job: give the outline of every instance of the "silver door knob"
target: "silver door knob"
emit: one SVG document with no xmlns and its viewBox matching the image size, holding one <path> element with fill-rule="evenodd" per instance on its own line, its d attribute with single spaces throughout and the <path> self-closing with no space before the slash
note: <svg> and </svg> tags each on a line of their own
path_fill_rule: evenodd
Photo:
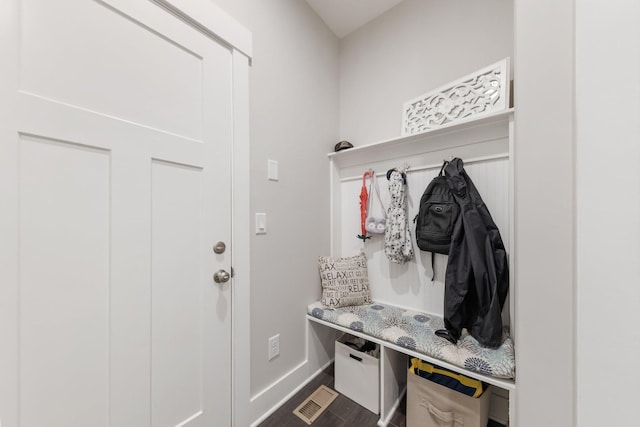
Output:
<svg viewBox="0 0 640 427">
<path fill-rule="evenodd" d="M 231 276 L 228 272 L 222 269 L 214 273 L 213 278 L 216 283 L 224 283 L 228 282 Z"/>
</svg>

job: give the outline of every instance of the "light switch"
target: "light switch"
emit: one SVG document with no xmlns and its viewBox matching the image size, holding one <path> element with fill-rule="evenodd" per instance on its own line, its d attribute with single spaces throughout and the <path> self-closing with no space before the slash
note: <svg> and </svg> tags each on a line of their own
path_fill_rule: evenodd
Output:
<svg viewBox="0 0 640 427">
<path fill-rule="evenodd" d="M 267 230 L 266 225 L 266 213 L 256 213 L 255 218 L 255 230 L 256 234 L 266 234 Z"/>
<path fill-rule="evenodd" d="M 278 181 L 278 162 L 274 160 L 268 160 L 268 180 L 274 181 Z"/>
</svg>

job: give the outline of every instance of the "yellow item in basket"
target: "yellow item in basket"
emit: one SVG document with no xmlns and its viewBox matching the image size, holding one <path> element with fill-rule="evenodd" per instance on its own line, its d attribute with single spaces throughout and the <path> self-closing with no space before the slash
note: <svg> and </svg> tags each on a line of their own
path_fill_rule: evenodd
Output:
<svg viewBox="0 0 640 427">
<path fill-rule="evenodd" d="M 475 398 L 481 396 L 485 388 L 482 382 L 457 373 L 442 367 L 425 362 L 417 358 L 412 358 L 411 363 L 410 372 L 429 380 Z"/>
</svg>

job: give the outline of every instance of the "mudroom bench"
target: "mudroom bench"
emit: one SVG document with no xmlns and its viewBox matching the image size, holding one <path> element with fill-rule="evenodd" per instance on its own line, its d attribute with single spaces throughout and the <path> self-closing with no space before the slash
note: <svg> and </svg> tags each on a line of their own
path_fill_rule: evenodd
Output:
<svg viewBox="0 0 640 427">
<path fill-rule="evenodd" d="M 404 125 L 411 123 L 412 100 L 403 107 L 403 129 L 400 137 L 368 144 L 356 144 L 351 148 L 328 154 L 330 174 L 330 255 L 334 257 L 349 257 L 362 252 L 366 255 L 370 290 L 375 304 L 325 310 L 319 302 L 307 306 L 307 336 L 312 366 L 334 354 L 331 347 L 340 333 L 347 333 L 379 344 L 379 386 L 371 383 L 368 388 L 379 389 L 380 427 L 388 424 L 406 389 L 408 358 L 415 357 L 489 384 L 492 395 L 491 399 L 490 418 L 504 425 L 515 425 L 516 391 L 514 346 L 517 318 L 515 299 L 516 292 L 512 249 L 515 245 L 513 182 L 514 110 L 509 107 L 509 61 L 505 60 L 490 67 L 496 76 L 502 76 L 500 102 L 481 114 L 462 117 L 424 130 L 413 131 Z M 384 238 L 373 236 L 365 241 L 355 237 L 362 234 L 359 202 L 364 172 L 373 171 L 379 189 L 387 185 L 386 171 L 399 168 L 406 172 L 407 218 L 413 218 L 418 214 L 419 202 L 426 186 L 439 173 L 444 159 L 462 158 L 466 167 L 501 233 L 509 261 L 510 286 L 502 320 L 510 329 L 512 336 L 506 336 L 501 347 L 494 349 L 483 348 L 471 336 L 463 336 L 455 346 L 433 332 L 443 328 L 443 314 L 447 261 L 444 255 L 433 256 L 414 247 L 415 257 L 404 264 L 393 263 L 385 256 Z M 391 200 L 389 192 L 383 191 L 380 197 L 387 207 Z M 445 98 L 451 93 L 459 93 L 455 90 L 440 94 Z M 415 225 L 410 223 L 410 231 L 415 234 Z M 467 80 L 461 78 L 462 88 Z M 426 105 L 419 101 L 416 106 Z"/>
<path fill-rule="evenodd" d="M 320 302 L 315 302 L 307 307 L 307 320 L 374 342 L 380 346 L 380 426 L 387 426 L 404 393 L 407 379 L 406 374 L 408 357 L 417 357 L 421 359 L 485 382 L 501 389 L 510 395 L 515 391 L 515 361 L 513 341 L 505 332 L 503 343 L 499 348 L 491 349 L 480 346 L 476 340 L 469 335 L 463 335 L 456 346 L 435 335 L 433 331 L 444 328 L 443 318 L 434 315 L 376 302 L 370 305 L 344 307 L 333 309 L 324 309 Z"/>
</svg>

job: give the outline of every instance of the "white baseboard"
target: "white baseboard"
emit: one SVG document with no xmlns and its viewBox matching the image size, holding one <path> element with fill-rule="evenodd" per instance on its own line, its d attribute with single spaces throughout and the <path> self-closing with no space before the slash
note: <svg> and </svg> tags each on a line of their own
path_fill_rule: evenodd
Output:
<svg viewBox="0 0 640 427">
<path fill-rule="evenodd" d="M 253 422 L 250 427 L 256 427 L 290 399 L 312 380 L 334 362 L 333 358 L 311 375 L 308 374 L 308 361 L 303 362 L 266 388 L 251 398 L 250 403 Z"/>
</svg>

